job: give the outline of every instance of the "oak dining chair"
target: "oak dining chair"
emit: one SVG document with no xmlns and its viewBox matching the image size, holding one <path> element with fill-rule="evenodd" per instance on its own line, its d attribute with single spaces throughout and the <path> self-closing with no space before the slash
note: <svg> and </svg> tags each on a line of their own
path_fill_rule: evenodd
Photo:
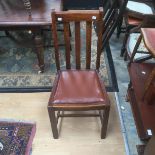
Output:
<svg viewBox="0 0 155 155">
<path fill-rule="evenodd" d="M 100 77 L 99 73 L 100 63 L 100 58 L 102 50 L 102 45 L 103 17 L 103 13 L 101 9 L 99 10 L 75 10 L 56 12 L 53 9 L 52 14 L 52 32 L 54 43 L 56 64 L 57 72 L 54 84 L 51 93 L 48 104 L 48 110 L 53 136 L 56 140 L 59 136 L 57 123 L 59 117 L 100 117 L 102 126 L 101 127 L 101 138 L 105 138 L 107 130 L 110 108 L 110 102 L 103 82 Z M 66 68 L 64 69 L 61 68 L 60 54 L 60 50 L 58 45 L 57 22 L 61 21 L 60 22 L 64 25 L 64 34 L 65 48 Z M 98 41 L 97 39 L 96 56 L 96 65 L 95 69 L 91 69 L 91 52 L 92 34 L 93 22 L 95 22 L 98 30 L 97 35 Z M 74 25 L 75 31 L 74 38 L 75 36 L 75 65 L 71 64 L 70 47 L 71 35 L 70 37 L 69 25 L 70 23 Z M 81 24 L 83 25 L 85 22 L 86 38 L 86 48 L 85 52 L 86 54 L 85 67 L 81 66 L 81 47 L 84 42 L 81 39 Z M 80 113 L 80 111 L 89 111 L 89 114 Z M 66 111 L 75 111 L 79 113 L 73 113 L 71 114 Z M 95 115 L 92 111 L 99 111 Z"/>
</svg>

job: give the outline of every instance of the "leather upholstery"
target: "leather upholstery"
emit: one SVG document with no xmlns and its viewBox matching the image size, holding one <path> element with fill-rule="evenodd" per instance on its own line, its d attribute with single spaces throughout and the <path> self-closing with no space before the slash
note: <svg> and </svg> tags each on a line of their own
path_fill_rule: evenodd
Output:
<svg viewBox="0 0 155 155">
<path fill-rule="evenodd" d="M 142 36 L 143 34 L 143 39 L 147 49 L 149 50 L 151 54 L 155 57 L 155 42 L 154 44 L 155 38 L 155 28 L 141 28 Z"/>
<path fill-rule="evenodd" d="M 136 26 L 139 25 L 142 21 L 142 20 L 132 17 L 128 16 L 128 20 L 127 18 L 128 22 L 129 23 L 127 24 Z"/>
<path fill-rule="evenodd" d="M 55 88 L 53 88 L 53 91 L 49 101 L 49 104 L 53 104 L 52 106 L 60 107 L 62 103 L 62 105 L 65 106 L 64 104 L 66 104 L 66 106 L 75 106 L 73 105 L 80 106 L 87 106 L 91 104 L 93 106 L 100 106 L 105 105 L 110 103 L 107 100 L 107 95 L 105 89 L 105 88 L 101 82 L 98 75 L 96 71 L 92 70 L 64 70 L 66 71 L 62 71 L 58 72 L 58 76 L 56 79 Z"/>
</svg>

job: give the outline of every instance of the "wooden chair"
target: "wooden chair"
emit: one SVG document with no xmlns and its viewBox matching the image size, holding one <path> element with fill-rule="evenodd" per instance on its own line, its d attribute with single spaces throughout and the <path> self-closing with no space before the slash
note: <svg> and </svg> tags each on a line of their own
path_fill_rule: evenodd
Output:
<svg viewBox="0 0 155 155">
<path fill-rule="evenodd" d="M 57 71 L 57 73 L 48 105 L 48 111 L 54 138 L 57 139 L 58 137 L 58 131 L 57 126 L 58 118 L 67 116 L 75 117 L 80 116 L 100 116 L 102 125 L 101 130 L 101 138 L 105 138 L 107 129 L 110 107 L 110 102 L 107 93 L 98 73 L 100 65 L 100 57 L 102 50 L 101 51 L 102 45 L 102 30 L 103 26 L 102 15 L 102 10 L 95 10 L 91 11 L 89 10 L 85 11 L 77 10 L 72 11 L 66 11 L 58 12 L 52 11 L 52 29 L 54 42 L 55 52 L 55 56 Z M 61 69 L 59 57 L 58 37 L 57 32 L 57 21 L 61 21 L 64 26 L 64 37 L 66 48 L 65 46 L 66 52 L 66 69 L 64 70 Z M 91 69 L 91 45 L 92 27 L 92 23 L 94 20 L 97 25 L 98 29 L 97 37 L 98 37 L 96 57 L 96 70 Z M 81 51 L 81 44 L 82 44 L 80 36 L 80 25 L 81 21 L 86 21 L 86 62 L 85 69 L 82 69 L 81 64 L 81 60 L 80 55 Z M 75 68 L 71 68 L 73 67 L 70 60 L 70 45 L 69 24 L 70 22 L 74 23 L 75 29 Z M 60 111 L 89 111 L 91 110 L 98 110 L 99 112 L 97 115 L 93 114 L 86 115 L 80 114 L 64 114 Z M 56 116 L 56 111 L 57 113 L 57 119 Z"/>
<path fill-rule="evenodd" d="M 143 22 L 131 32 L 128 38 L 128 40 L 126 46 L 125 57 L 129 56 L 128 57 L 129 59 L 129 63 L 134 62 L 142 62 L 152 58 L 154 56 L 151 54 L 151 50 L 149 50 L 149 47 L 148 49 L 146 43 L 145 45 L 145 40 L 147 40 L 143 37 L 142 36 L 142 32 L 137 33 L 138 30 L 139 32 L 142 27 L 142 30 L 146 30 L 146 29 L 155 27 L 155 16 L 153 15 L 146 15 L 144 18 Z"/>
<path fill-rule="evenodd" d="M 148 14 L 154 14 L 154 11 L 151 12 L 151 8 L 152 9 L 152 11 L 155 6 L 154 2 L 150 0 L 129 0 L 128 2 L 127 7 L 125 13 L 123 17 L 124 19 L 125 27 L 124 26 L 123 30 L 125 29 L 125 34 L 122 47 L 121 52 L 121 54 L 119 55 L 123 56 L 126 50 L 126 46 L 129 35 L 131 30 L 139 25 L 140 25 L 143 20 L 144 16 Z M 138 4 L 139 3 L 141 5 L 147 5 L 144 7 L 148 7 L 148 9 L 139 10 L 139 9 L 134 10 L 134 8 L 129 8 L 133 5 L 128 5 L 129 4 L 131 3 L 129 2 L 137 3 L 133 6 L 137 6 L 138 9 Z M 120 24 L 118 26 L 119 28 L 118 29 L 117 36 L 121 35 L 120 34 L 122 29 L 120 28 L 122 24 L 120 21 Z M 124 57 L 124 60 L 126 60 L 126 57 Z"/>
</svg>

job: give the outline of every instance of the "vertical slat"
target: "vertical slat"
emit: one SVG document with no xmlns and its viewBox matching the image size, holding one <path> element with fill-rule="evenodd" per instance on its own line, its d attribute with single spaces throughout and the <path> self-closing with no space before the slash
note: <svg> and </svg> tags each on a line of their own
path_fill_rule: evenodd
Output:
<svg viewBox="0 0 155 155">
<path fill-rule="evenodd" d="M 97 54 L 96 65 L 96 69 L 99 70 L 100 64 L 100 58 L 102 50 L 102 41 L 103 37 L 102 39 L 103 35 L 103 23 L 102 16 L 102 12 L 100 12 L 100 17 L 98 23 L 97 21 L 98 30 L 97 35 L 98 35 L 97 50 Z"/>
<path fill-rule="evenodd" d="M 86 22 L 86 69 L 90 69 L 91 55 L 91 43 L 92 29 L 92 22 Z"/>
<path fill-rule="evenodd" d="M 54 44 L 55 52 L 55 57 L 57 70 L 60 70 L 60 67 L 59 54 L 58 40 L 57 31 L 57 21 L 56 23 L 57 20 L 55 16 L 55 12 L 56 11 L 52 10 L 52 35 Z"/>
<path fill-rule="evenodd" d="M 64 22 L 64 39 L 65 43 L 66 57 L 66 69 L 71 69 L 70 56 L 70 38 L 69 23 L 68 22 Z"/>
<path fill-rule="evenodd" d="M 81 68 L 80 57 L 81 46 L 80 31 L 80 22 L 75 22 L 75 50 L 76 64 L 76 69 L 80 69 Z"/>
</svg>

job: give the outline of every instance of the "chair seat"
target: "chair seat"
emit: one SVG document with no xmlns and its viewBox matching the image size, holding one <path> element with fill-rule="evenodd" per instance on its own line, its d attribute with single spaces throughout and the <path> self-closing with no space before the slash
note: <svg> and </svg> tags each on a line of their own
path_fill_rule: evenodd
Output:
<svg viewBox="0 0 155 155">
<path fill-rule="evenodd" d="M 49 102 L 49 106 L 55 107 L 59 107 L 63 106 L 64 109 L 65 105 L 68 108 L 75 107 L 93 107 L 93 108 L 101 106 L 109 105 L 109 100 L 108 100 L 106 91 L 104 86 L 101 82 L 99 77 L 97 71 L 93 70 L 66 70 L 62 71 L 59 71 L 55 81 L 55 86 L 52 91 L 52 93 Z"/>
<path fill-rule="evenodd" d="M 137 41 L 139 36 L 140 36 L 140 33 L 131 33 L 129 36 L 127 46 L 127 50 L 130 57 L 131 57 L 132 54 Z M 143 40 L 142 40 L 137 51 L 142 51 L 147 53 L 136 53 L 135 57 L 134 55 L 134 60 L 139 60 L 140 59 L 147 58 L 149 55 L 150 57 L 150 55 L 144 44 Z"/>
<path fill-rule="evenodd" d="M 155 57 L 155 41 L 154 43 L 155 39 L 155 28 L 142 28 L 141 30 L 143 37 L 144 42 L 147 48 L 154 57 Z"/>
</svg>

